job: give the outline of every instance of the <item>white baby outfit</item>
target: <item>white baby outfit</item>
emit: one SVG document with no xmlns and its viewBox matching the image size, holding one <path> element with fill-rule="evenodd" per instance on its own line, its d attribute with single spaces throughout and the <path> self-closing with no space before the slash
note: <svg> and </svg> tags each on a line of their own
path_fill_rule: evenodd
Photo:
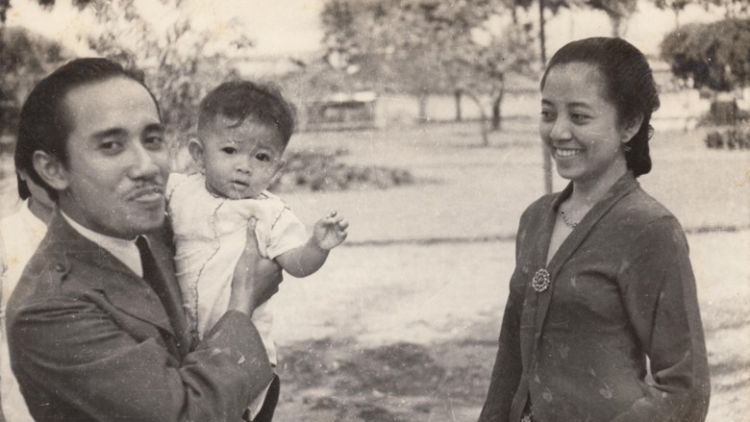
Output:
<svg viewBox="0 0 750 422">
<path fill-rule="evenodd" d="M 176 248 L 175 261 L 177 277 L 182 291 L 184 307 L 192 328 L 202 337 L 227 312 L 234 269 L 245 247 L 247 236 L 247 226 L 251 218 L 257 219 L 255 231 L 261 256 L 272 259 L 290 250 L 303 246 L 309 238 L 304 225 L 280 198 L 264 190 L 256 199 L 232 199 L 216 196 L 207 191 L 204 176 L 200 174 L 189 175 L 173 173 L 169 177 L 167 188 L 168 210 L 172 226 Z M 277 364 L 277 355 L 272 336 L 273 315 L 270 300 L 254 311 L 252 319 L 260 335 L 272 364 Z M 263 393 L 260 402 L 255 404 L 262 405 Z"/>
</svg>

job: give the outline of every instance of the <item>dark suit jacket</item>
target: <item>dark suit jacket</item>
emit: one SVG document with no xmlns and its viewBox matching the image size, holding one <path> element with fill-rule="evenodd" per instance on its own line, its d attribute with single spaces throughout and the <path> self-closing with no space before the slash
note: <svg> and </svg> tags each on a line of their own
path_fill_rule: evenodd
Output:
<svg viewBox="0 0 750 422">
<path fill-rule="evenodd" d="M 519 421 L 529 398 L 535 422 L 626 422 L 696 422 L 705 420 L 710 390 L 706 351 L 686 239 L 677 221 L 667 210 L 642 190 L 630 172 L 617 182 L 600 202 L 591 209 L 547 264 L 546 257 L 559 204 L 570 195 L 571 185 L 561 193 L 545 196 L 530 206 L 522 216 L 516 243 L 516 269 L 513 273 L 499 340 L 499 347 L 487 399 L 479 421 Z M 530 283 L 538 269 L 547 269 L 552 283 L 542 293 L 533 289 Z M 650 368 L 653 380 L 646 374 Z"/>
<path fill-rule="evenodd" d="M 248 404 L 273 378 L 264 348 L 249 317 L 239 312 L 228 312 L 201 343 L 191 341 L 173 268 L 171 252 L 159 236 L 149 236 L 153 253 L 160 267 L 163 283 L 153 288 L 105 250 L 80 235 L 58 214 L 51 221 L 47 235 L 28 264 L 8 307 L 9 341 L 13 368 L 32 414 L 37 421 L 239 421 Z"/>
</svg>

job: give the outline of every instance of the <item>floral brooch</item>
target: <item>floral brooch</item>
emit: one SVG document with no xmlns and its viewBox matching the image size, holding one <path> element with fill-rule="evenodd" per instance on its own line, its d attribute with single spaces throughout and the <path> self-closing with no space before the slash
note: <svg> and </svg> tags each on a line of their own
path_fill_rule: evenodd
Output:
<svg viewBox="0 0 750 422">
<path fill-rule="evenodd" d="M 542 268 L 542 269 L 537 270 L 533 277 L 531 281 L 532 286 L 535 291 L 540 293 L 544 291 L 548 288 L 551 281 L 550 278 L 550 273 L 546 269 Z"/>
</svg>

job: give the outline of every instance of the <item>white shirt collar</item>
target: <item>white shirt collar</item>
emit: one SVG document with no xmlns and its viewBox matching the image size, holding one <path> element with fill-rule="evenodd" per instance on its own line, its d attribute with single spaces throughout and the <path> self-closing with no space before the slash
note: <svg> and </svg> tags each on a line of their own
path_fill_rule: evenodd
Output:
<svg viewBox="0 0 750 422">
<path fill-rule="evenodd" d="M 63 217 L 79 234 L 98 245 L 106 250 L 119 260 L 141 278 L 143 274 L 140 254 L 135 243 L 135 239 L 131 240 L 120 239 L 102 234 L 91 230 L 81 225 L 65 214 L 64 212 L 60 211 Z"/>
</svg>

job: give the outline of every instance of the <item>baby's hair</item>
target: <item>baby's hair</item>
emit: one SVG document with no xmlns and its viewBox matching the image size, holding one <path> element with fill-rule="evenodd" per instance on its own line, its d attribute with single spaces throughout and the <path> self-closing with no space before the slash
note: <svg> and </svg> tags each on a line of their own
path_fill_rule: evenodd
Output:
<svg viewBox="0 0 750 422">
<path fill-rule="evenodd" d="M 235 127 L 241 125 L 247 118 L 252 118 L 277 129 L 285 148 L 294 130 L 294 112 L 291 106 L 283 97 L 277 88 L 269 85 L 263 85 L 243 80 L 237 80 L 223 83 L 210 92 L 200 103 L 198 121 L 198 132 L 208 129 L 215 123 L 217 117 L 221 116 L 234 121 L 229 127 Z"/>
</svg>

